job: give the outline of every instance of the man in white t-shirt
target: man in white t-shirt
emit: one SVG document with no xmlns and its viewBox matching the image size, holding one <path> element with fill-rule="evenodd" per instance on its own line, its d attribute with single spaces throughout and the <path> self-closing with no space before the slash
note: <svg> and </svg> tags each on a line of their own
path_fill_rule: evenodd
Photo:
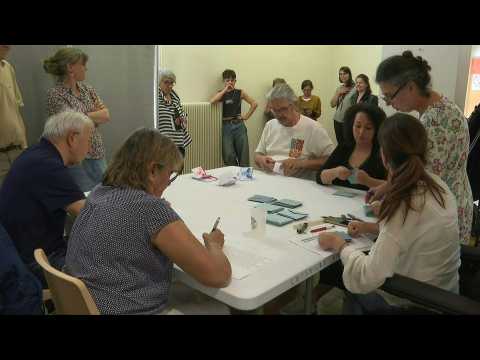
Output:
<svg viewBox="0 0 480 360">
<path fill-rule="evenodd" d="M 295 104 L 297 97 L 289 85 L 281 84 L 273 88 L 266 96 L 271 108 L 276 117 L 266 124 L 255 154 L 255 162 L 262 169 L 268 172 L 274 171 L 285 175 L 310 179 L 314 179 L 315 173 L 325 162 L 335 148 L 325 129 L 316 121 L 300 114 L 296 109 Z"/>
</svg>

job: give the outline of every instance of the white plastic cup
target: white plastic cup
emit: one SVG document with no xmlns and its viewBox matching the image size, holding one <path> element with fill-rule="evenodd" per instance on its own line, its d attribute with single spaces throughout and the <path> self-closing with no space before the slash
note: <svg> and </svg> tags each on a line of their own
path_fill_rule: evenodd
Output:
<svg viewBox="0 0 480 360">
<path fill-rule="evenodd" d="M 265 235 L 266 231 L 266 218 L 267 212 L 265 208 L 253 207 L 251 210 L 251 226 L 252 234 L 256 236 L 257 237 L 261 237 Z"/>
</svg>

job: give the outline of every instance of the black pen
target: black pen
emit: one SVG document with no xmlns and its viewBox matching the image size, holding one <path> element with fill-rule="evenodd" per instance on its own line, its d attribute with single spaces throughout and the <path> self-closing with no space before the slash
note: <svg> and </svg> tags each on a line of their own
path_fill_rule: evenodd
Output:
<svg viewBox="0 0 480 360">
<path fill-rule="evenodd" d="M 220 220 L 220 217 L 218 217 L 215 222 L 213 228 L 211 232 L 215 231 L 216 230 Z"/>
</svg>

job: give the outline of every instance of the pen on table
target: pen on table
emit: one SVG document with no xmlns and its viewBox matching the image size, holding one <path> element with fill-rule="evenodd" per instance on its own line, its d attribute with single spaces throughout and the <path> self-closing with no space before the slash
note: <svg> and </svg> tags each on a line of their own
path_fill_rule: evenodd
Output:
<svg viewBox="0 0 480 360">
<path fill-rule="evenodd" d="M 325 226 L 313 229 L 309 232 L 314 233 L 329 229 L 333 229 L 335 227 L 334 225 L 330 225 L 330 226 L 327 225 Z"/>
<path fill-rule="evenodd" d="M 213 228 L 211 232 L 215 231 L 216 230 L 220 220 L 220 217 L 218 217 L 215 222 Z"/>
<path fill-rule="evenodd" d="M 347 216 L 348 216 L 353 220 L 361 222 L 363 222 L 365 221 L 351 214 L 348 214 L 347 212 Z"/>
</svg>

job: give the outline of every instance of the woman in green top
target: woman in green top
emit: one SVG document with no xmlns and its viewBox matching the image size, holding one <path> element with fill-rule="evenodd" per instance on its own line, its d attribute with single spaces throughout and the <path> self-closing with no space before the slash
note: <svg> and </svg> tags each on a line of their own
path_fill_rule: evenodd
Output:
<svg viewBox="0 0 480 360">
<path fill-rule="evenodd" d="M 321 113 L 321 101 L 319 97 L 312 94 L 313 84 L 311 80 L 304 80 L 301 85 L 301 88 L 303 92 L 303 96 L 298 96 L 297 106 L 300 113 L 314 120 L 316 120 L 320 117 Z"/>
</svg>

